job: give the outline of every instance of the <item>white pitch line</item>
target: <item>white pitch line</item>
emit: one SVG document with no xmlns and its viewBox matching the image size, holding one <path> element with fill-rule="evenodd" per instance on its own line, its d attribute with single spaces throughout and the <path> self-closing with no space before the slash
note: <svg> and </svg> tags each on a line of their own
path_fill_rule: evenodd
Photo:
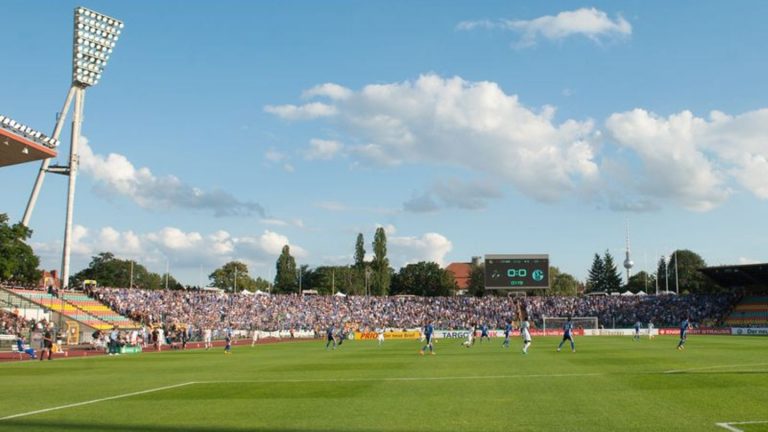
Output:
<svg viewBox="0 0 768 432">
<path fill-rule="evenodd" d="M 768 365 L 768 363 L 752 363 L 750 364 L 733 364 L 719 365 L 703 367 L 691 368 L 672 370 L 668 370 L 663 373 L 668 374 L 672 374 L 684 372 L 694 371 L 715 369 L 726 368 L 749 367 L 750 366 L 764 366 Z"/>
<path fill-rule="evenodd" d="M 44 413 L 52 411 L 76 407 L 112 400 L 134 396 L 176 388 L 189 385 L 196 384 L 196 382 L 188 382 L 179 384 L 140 391 L 103 398 L 70 404 L 23 413 L 8 416 L 0 418 L 0 421 Z"/>
<path fill-rule="evenodd" d="M 198 381 L 194 383 L 199 384 L 225 384 L 248 383 L 307 383 L 316 382 L 323 383 L 327 382 L 331 383 L 336 382 L 398 382 L 421 381 L 466 380 L 510 379 L 531 378 L 546 378 L 604 376 L 604 373 L 584 373 L 582 374 L 547 374 L 525 375 L 505 375 L 483 376 L 454 376 L 432 377 L 393 377 L 371 378 L 360 378 L 296 379 L 232 380 Z"/>
<path fill-rule="evenodd" d="M 762 424 L 768 423 L 768 420 L 764 420 L 762 421 L 754 421 L 732 422 L 726 422 L 716 423 L 716 425 L 732 432 L 744 432 L 743 430 L 732 425 Z"/>
</svg>

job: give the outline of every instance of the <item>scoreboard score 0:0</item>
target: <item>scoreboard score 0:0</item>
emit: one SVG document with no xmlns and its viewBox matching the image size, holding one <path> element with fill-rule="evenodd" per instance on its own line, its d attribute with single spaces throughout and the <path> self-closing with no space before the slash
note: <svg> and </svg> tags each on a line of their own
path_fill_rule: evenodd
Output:
<svg viewBox="0 0 768 432">
<path fill-rule="evenodd" d="M 549 256 L 545 254 L 539 255 L 485 255 L 484 269 L 485 289 L 546 289 L 550 287 L 549 274 Z"/>
</svg>

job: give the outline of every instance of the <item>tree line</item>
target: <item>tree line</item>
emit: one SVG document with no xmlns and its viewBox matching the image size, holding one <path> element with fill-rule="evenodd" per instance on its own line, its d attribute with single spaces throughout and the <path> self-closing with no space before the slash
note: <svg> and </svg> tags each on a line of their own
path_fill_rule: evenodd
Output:
<svg viewBox="0 0 768 432">
<path fill-rule="evenodd" d="M 387 255 L 387 237 L 383 227 L 378 227 L 371 243 L 372 256 L 367 260 L 363 233 L 358 233 L 354 246 L 353 263 L 348 265 L 310 267 L 306 265 L 297 266 L 289 245 L 285 245 L 275 263 L 275 276 L 273 281 L 250 276 L 247 265 L 239 261 L 228 262 L 208 275 L 209 285 L 228 291 L 268 291 L 278 293 L 297 293 L 309 289 L 325 294 L 341 293 L 357 295 L 386 295 L 409 294 L 424 296 L 441 296 L 454 294 L 457 288 L 453 274 L 434 262 L 420 262 L 407 264 L 396 271 L 390 265 Z M 585 284 L 556 267 L 550 267 L 550 288 L 547 294 L 572 296 L 592 292 L 645 291 L 649 293 L 666 290 L 690 293 L 714 292 L 721 289 L 698 270 L 707 266 L 702 257 L 690 250 L 682 249 L 659 261 L 654 275 L 643 271 L 633 274 L 626 283 L 613 257 L 607 249 L 602 255 L 595 253 Z M 199 286 L 184 286 L 171 275 L 152 272 L 136 261 L 117 258 L 111 252 L 102 252 L 93 257 L 88 266 L 70 277 L 69 286 L 79 286 L 86 280 L 96 280 L 100 286 L 129 287 L 148 289 L 199 289 Z M 9 225 L 7 214 L 0 214 L 0 281 L 24 285 L 35 285 L 40 280 L 39 259 L 27 243 L 33 232 L 21 224 Z M 487 295 L 484 285 L 484 271 L 482 263 L 473 263 L 470 270 L 468 291 L 470 295 L 479 296 Z"/>
</svg>

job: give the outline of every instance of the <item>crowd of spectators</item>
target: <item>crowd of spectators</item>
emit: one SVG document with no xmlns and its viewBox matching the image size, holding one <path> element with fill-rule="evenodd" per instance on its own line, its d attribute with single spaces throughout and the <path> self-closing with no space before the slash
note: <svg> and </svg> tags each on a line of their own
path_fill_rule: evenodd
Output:
<svg viewBox="0 0 768 432">
<path fill-rule="evenodd" d="M 22 317 L 18 310 L 11 310 L 11 311 L 0 309 L 0 334 L 7 335 L 27 334 L 30 331 L 34 330 L 41 331 L 46 328 L 49 324 L 46 319 L 39 320 L 31 319 L 26 319 Z"/>
<path fill-rule="evenodd" d="M 319 296 L 231 294 L 215 292 L 96 288 L 92 294 L 119 313 L 147 325 L 180 325 L 197 329 L 222 329 L 230 325 L 236 329 L 271 331 L 291 329 L 317 331 L 329 325 L 346 324 L 356 328 L 412 328 L 424 325 L 426 320 L 430 320 L 435 328 L 448 329 L 462 329 L 474 324 L 484 323 L 493 328 L 503 328 L 507 320 L 528 319 L 535 326 L 541 326 L 543 317 L 589 316 L 598 318 L 600 325 L 607 327 L 630 327 L 637 321 L 652 322 L 657 326 L 676 326 L 686 316 L 696 323 L 711 324 L 720 322 L 729 311 L 737 299 L 733 294 L 709 295 L 695 295 L 567 297 L 546 296 L 540 297 L 425 297 Z"/>
</svg>

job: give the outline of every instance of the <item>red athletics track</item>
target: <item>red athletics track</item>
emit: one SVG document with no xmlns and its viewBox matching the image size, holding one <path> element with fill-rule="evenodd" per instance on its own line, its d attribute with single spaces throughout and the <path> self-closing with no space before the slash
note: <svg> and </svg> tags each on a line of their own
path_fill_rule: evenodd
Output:
<svg viewBox="0 0 768 432">
<path fill-rule="evenodd" d="M 91 350 L 69 350 L 53 354 L 53 360 L 65 358 L 96 356 L 103 356 L 107 354 L 105 351 L 93 349 Z M 2 352 L 0 355 L 0 362 L 28 361 L 32 361 L 27 354 L 14 352 Z M 281 343 L 295 341 L 312 341 L 320 339 L 289 339 L 265 338 L 259 340 L 257 344 Z M 186 349 L 202 349 L 204 346 L 204 342 L 189 342 Z M 232 342 L 234 346 L 251 345 L 252 339 L 240 339 Z M 141 353 L 153 353 L 160 352 L 155 350 L 153 346 L 147 346 Z M 213 341 L 213 347 L 221 348 L 225 346 L 225 341 Z M 180 349 L 176 350 L 172 350 L 169 345 L 163 345 L 162 352 L 175 351 L 183 351 Z M 40 351 L 36 349 L 36 353 L 39 360 Z"/>
</svg>

